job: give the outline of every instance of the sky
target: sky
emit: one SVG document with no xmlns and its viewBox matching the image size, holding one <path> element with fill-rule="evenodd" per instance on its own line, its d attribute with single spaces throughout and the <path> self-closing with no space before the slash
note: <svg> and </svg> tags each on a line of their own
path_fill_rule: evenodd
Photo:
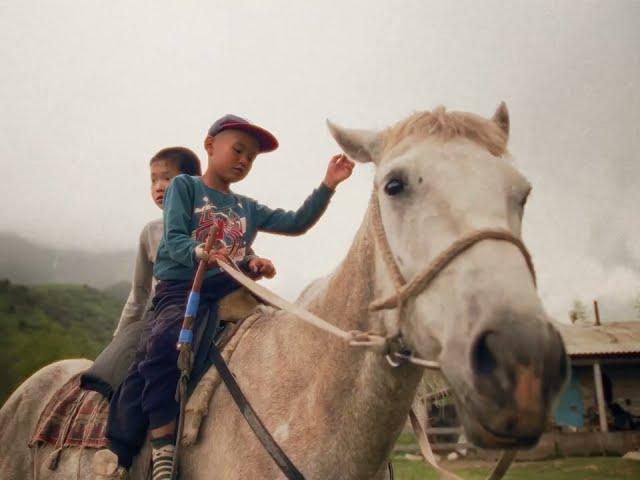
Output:
<svg viewBox="0 0 640 480">
<path fill-rule="evenodd" d="M 637 315 L 632 304 L 640 292 L 640 229 L 638 219 L 640 164 L 640 1 L 348 1 L 238 0 L 232 1 L 0 1 L 0 163 L 2 174 L 0 229 L 58 246 L 96 250 L 135 248 L 141 226 L 162 214 L 150 199 L 148 161 L 159 148 L 177 145 L 188 146 L 206 160 L 202 144 L 206 130 L 215 119 L 228 112 L 244 116 L 274 132 L 282 147 L 258 158 L 249 177 L 233 189 L 273 207 L 296 209 L 322 179 L 330 156 L 339 151 L 324 125 L 326 118 L 351 128 L 384 128 L 419 110 L 430 110 L 440 105 L 489 117 L 504 99 L 512 117 L 509 147 L 517 167 L 534 185 L 525 216 L 524 237 L 538 269 L 540 294 L 550 314 L 563 321 L 576 298 L 589 306 L 597 298 L 605 321 L 628 320 Z M 329 273 L 343 257 L 362 218 L 371 189 L 373 167 L 358 164 L 351 179 L 340 186 L 327 213 L 313 230 L 301 238 L 260 235 L 254 246 L 259 254 L 273 259 L 279 274 L 265 285 L 292 300 L 312 279 Z"/>
</svg>

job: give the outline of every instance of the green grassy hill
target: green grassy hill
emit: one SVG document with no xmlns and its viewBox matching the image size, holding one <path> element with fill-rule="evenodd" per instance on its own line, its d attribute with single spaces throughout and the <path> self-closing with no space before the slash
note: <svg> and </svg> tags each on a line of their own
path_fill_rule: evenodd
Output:
<svg viewBox="0 0 640 480">
<path fill-rule="evenodd" d="M 10 394 L 24 379 L 43 366 L 57 360 L 69 358 L 95 358 L 109 341 L 120 313 L 123 302 L 104 292 L 87 286 L 77 285 L 52 285 L 30 286 L 14 285 L 4 279 L 0 284 L 0 376 L 0 404 L 4 403 Z"/>
</svg>

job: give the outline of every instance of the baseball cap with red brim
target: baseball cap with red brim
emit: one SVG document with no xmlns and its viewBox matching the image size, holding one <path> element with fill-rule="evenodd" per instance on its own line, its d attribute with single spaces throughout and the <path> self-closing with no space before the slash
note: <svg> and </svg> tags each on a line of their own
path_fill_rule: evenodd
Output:
<svg viewBox="0 0 640 480">
<path fill-rule="evenodd" d="M 241 117 L 231 114 L 227 114 L 215 121 L 208 131 L 208 135 L 212 137 L 225 130 L 233 129 L 243 131 L 254 137 L 258 141 L 260 153 L 269 152 L 275 150 L 279 144 L 275 136 L 266 130 L 256 125 Z"/>
</svg>

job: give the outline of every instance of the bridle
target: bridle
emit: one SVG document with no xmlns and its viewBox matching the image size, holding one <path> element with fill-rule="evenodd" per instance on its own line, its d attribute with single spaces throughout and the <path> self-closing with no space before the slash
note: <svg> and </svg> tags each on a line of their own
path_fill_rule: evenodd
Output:
<svg viewBox="0 0 640 480">
<path fill-rule="evenodd" d="M 472 231 L 455 241 L 432 261 L 419 273 L 407 282 L 394 258 L 382 221 L 378 197 L 374 190 L 371 201 L 372 225 L 376 245 L 380 250 L 386 268 L 393 281 L 395 293 L 386 297 L 376 299 L 369 304 L 370 312 L 394 308 L 396 320 L 392 330 L 383 336 L 373 332 L 345 331 L 329 323 L 303 308 L 287 301 L 240 273 L 231 259 L 224 262 L 219 262 L 219 266 L 233 278 L 269 304 L 292 313 L 302 320 L 347 341 L 351 346 L 368 348 L 383 353 L 392 367 L 397 367 L 405 363 L 411 363 L 424 368 L 441 370 L 439 362 L 417 358 L 407 349 L 402 337 L 403 310 L 407 301 L 425 290 L 441 272 L 457 258 L 475 245 L 486 240 L 505 241 L 514 245 L 521 251 L 531 275 L 535 287 L 536 275 L 530 253 L 520 238 L 505 229 L 481 229 Z M 426 433 L 426 426 L 416 417 L 416 408 L 412 408 L 409 415 L 422 453 L 427 461 L 441 474 L 441 478 L 460 479 L 455 475 L 439 466 L 431 449 Z M 487 480 L 499 480 L 505 474 L 516 455 L 516 451 L 504 451 Z M 273 449 L 275 442 L 265 438 L 254 431 L 267 450 Z M 300 478 L 297 471 L 289 471 L 284 467 L 280 467 L 288 478 Z M 247 408 L 240 407 L 249 422 L 246 414 Z"/>
<path fill-rule="evenodd" d="M 384 264 L 393 282 L 395 293 L 372 301 L 369 306 L 369 311 L 378 311 L 390 309 L 394 309 L 396 320 L 392 331 L 387 333 L 386 338 L 387 351 L 385 356 L 390 364 L 395 367 L 407 361 L 427 368 L 439 368 L 438 362 L 419 359 L 408 351 L 402 337 L 401 329 L 403 321 L 403 311 L 407 301 L 425 290 L 438 275 L 452 262 L 463 253 L 482 241 L 489 240 L 507 241 L 517 247 L 522 254 L 533 279 L 534 286 L 537 286 L 536 274 L 530 253 L 520 238 L 505 229 L 480 229 L 471 231 L 458 239 L 438 255 L 420 272 L 407 282 L 395 259 L 386 234 L 382 220 L 378 195 L 374 189 L 370 204 L 372 215 L 372 226 L 375 242 L 381 253 Z"/>
<path fill-rule="evenodd" d="M 407 301 L 425 290 L 438 275 L 459 256 L 482 241 L 489 240 L 507 241 L 517 247 L 522 254 L 532 277 L 533 283 L 537 287 L 536 273 L 530 253 L 520 238 L 505 229 L 480 229 L 469 232 L 455 241 L 408 282 L 400 270 L 389 244 L 382 220 L 378 196 L 374 190 L 371 201 L 372 221 L 375 243 L 380 250 L 386 269 L 392 280 L 395 292 L 389 296 L 377 299 L 370 303 L 369 311 L 378 311 L 395 308 L 396 321 L 392 331 L 385 338 L 386 351 L 385 358 L 392 367 L 397 367 L 405 363 L 411 363 L 426 368 L 440 370 L 440 362 L 421 359 L 408 350 L 403 340 L 402 333 L 403 310 Z M 426 432 L 426 424 L 421 421 L 417 413 L 421 406 L 414 401 L 409 417 L 422 453 L 426 461 L 440 473 L 441 478 L 459 480 L 458 476 L 440 467 L 432 450 Z M 486 480 L 501 480 L 518 453 L 512 450 L 502 452 L 498 461 Z"/>
</svg>

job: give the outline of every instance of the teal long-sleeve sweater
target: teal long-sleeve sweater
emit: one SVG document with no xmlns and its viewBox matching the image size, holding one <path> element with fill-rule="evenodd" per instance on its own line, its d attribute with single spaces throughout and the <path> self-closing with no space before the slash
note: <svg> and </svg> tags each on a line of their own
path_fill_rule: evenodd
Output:
<svg viewBox="0 0 640 480">
<path fill-rule="evenodd" d="M 289 235 L 299 235 L 304 233 L 315 224 L 325 211 L 334 192 L 323 183 L 314 190 L 297 211 L 274 210 L 257 202 L 251 198 L 233 193 L 224 193 L 207 187 L 200 178 L 182 174 L 174 177 L 164 196 L 164 227 L 163 236 L 158 249 L 153 275 L 160 280 L 192 280 L 197 264 L 194 253 L 195 247 L 204 242 L 212 224 L 216 223 L 219 228 L 219 238 L 225 242 L 232 258 L 236 261 L 241 261 L 247 254 L 259 231 Z M 222 272 L 218 267 L 207 271 L 206 278 Z"/>
</svg>

